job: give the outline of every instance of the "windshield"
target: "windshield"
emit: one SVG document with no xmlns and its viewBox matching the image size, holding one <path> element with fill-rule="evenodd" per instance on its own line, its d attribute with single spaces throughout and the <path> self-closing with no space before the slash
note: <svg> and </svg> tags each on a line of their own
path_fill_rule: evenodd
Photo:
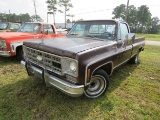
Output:
<svg viewBox="0 0 160 120">
<path fill-rule="evenodd" d="M 20 32 L 25 32 L 34 33 L 38 33 L 38 32 L 40 28 L 40 24 L 38 23 L 26 23 L 22 25 L 22 27 L 17 31 Z"/>
<path fill-rule="evenodd" d="M 115 37 L 115 31 L 116 23 L 112 21 L 81 21 L 83 22 L 76 23 L 67 35 L 67 36 L 82 37 L 89 37 L 103 39 L 113 40 Z"/>
<path fill-rule="evenodd" d="M 0 29 L 2 30 L 6 29 L 8 24 L 6 23 L 0 23 Z"/>
</svg>

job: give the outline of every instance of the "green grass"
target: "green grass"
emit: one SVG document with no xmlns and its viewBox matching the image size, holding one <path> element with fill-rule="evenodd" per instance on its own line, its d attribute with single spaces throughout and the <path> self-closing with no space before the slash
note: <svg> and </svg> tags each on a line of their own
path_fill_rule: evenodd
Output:
<svg viewBox="0 0 160 120">
<path fill-rule="evenodd" d="M 140 37 L 145 36 L 146 41 L 147 40 L 154 41 L 160 41 L 160 34 L 136 34 L 136 37 Z"/>
<path fill-rule="evenodd" d="M 44 120 L 99 120 L 114 119 L 119 120 L 123 119 L 150 120 L 159 120 L 160 116 L 160 48 L 156 46 L 146 46 L 144 51 L 140 54 L 140 64 L 134 65 L 127 64 L 121 67 L 113 73 L 110 79 L 110 85 L 108 91 L 103 96 L 96 99 L 76 98 L 72 98 L 64 94 L 53 88 L 47 89 L 43 83 L 43 82 L 35 78 L 29 77 L 26 72 L 21 66 L 18 61 L 14 60 L 14 58 L 4 58 L 0 57 L 0 120 L 15 120 L 24 119 L 31 120 L 29 119 Z"/>
</svg>

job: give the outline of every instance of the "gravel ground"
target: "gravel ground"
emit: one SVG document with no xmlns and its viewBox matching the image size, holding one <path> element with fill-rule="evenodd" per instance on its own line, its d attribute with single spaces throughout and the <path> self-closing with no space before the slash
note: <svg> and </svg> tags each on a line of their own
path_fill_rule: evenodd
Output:
<svg viewBox="0 0 160 120">
<path fill-rule="evenodd" d="M 147 39 L 146 43 L 147 45 L 160 46 L 160 42 L 154 41 L 148 41 Z"/>
</svg>

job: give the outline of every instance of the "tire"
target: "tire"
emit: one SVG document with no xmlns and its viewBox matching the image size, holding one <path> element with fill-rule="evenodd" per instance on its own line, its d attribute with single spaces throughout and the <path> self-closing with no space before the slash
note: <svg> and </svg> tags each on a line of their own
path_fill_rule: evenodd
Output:
<svg viewBox="0 0 160 120">
<path fill-rule="evenodd" d="M 138 64 L 139 62 L 139 53 L 137 53 L 134 57 L 129 60 L 129 63 L 134 64 Z"/>
<path fill-rule="evenodd" d="M 100 96 L 105 93 L 108 88 L 109 84 L 109 78 L 107 74 L 104 70 L 103 70 L 100 69 L 96 71 L 92 77 L 91 80 L 90 86 L 85 90 L 84 91 L 84 95 L 88 98 L 96 98 Z"/>
<path fill-rule="evenodd" d="M 16 52 L 16 56 L 18 60 L 24 60 L 24 57 L 22 48 L 18 48 Z"/>
</svg>

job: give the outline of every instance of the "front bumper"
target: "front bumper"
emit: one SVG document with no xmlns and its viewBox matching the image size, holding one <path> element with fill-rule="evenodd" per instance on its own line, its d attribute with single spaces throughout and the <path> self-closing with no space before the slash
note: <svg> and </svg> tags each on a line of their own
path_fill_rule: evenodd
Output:
<svg viewBox="0 0 160 120">
<path fill-rule="evenodd" d="M 81 96 L 84 92 L 84 85 L 75 85 L 68 82 L 52 75 L 47 72 L 46 70 L 42 70 L 36 67 L 29 64 L 26 63 L 28 62 L 22 61 L 21 62 L 22 66 L 25 67 L 29 75 L 37 76 L 38 77 L 45 80 L 46 85 L 50 85 L 55 87 L 56 88 L 60 90 L 64 93 L 72 97 L 77 97 Z"/>
<path fill-rule="evenodd" d="M 0 56 L 9 57 L 11 56 L 10 51 L 4 51 L 0 50 Z"/>
</svg>

